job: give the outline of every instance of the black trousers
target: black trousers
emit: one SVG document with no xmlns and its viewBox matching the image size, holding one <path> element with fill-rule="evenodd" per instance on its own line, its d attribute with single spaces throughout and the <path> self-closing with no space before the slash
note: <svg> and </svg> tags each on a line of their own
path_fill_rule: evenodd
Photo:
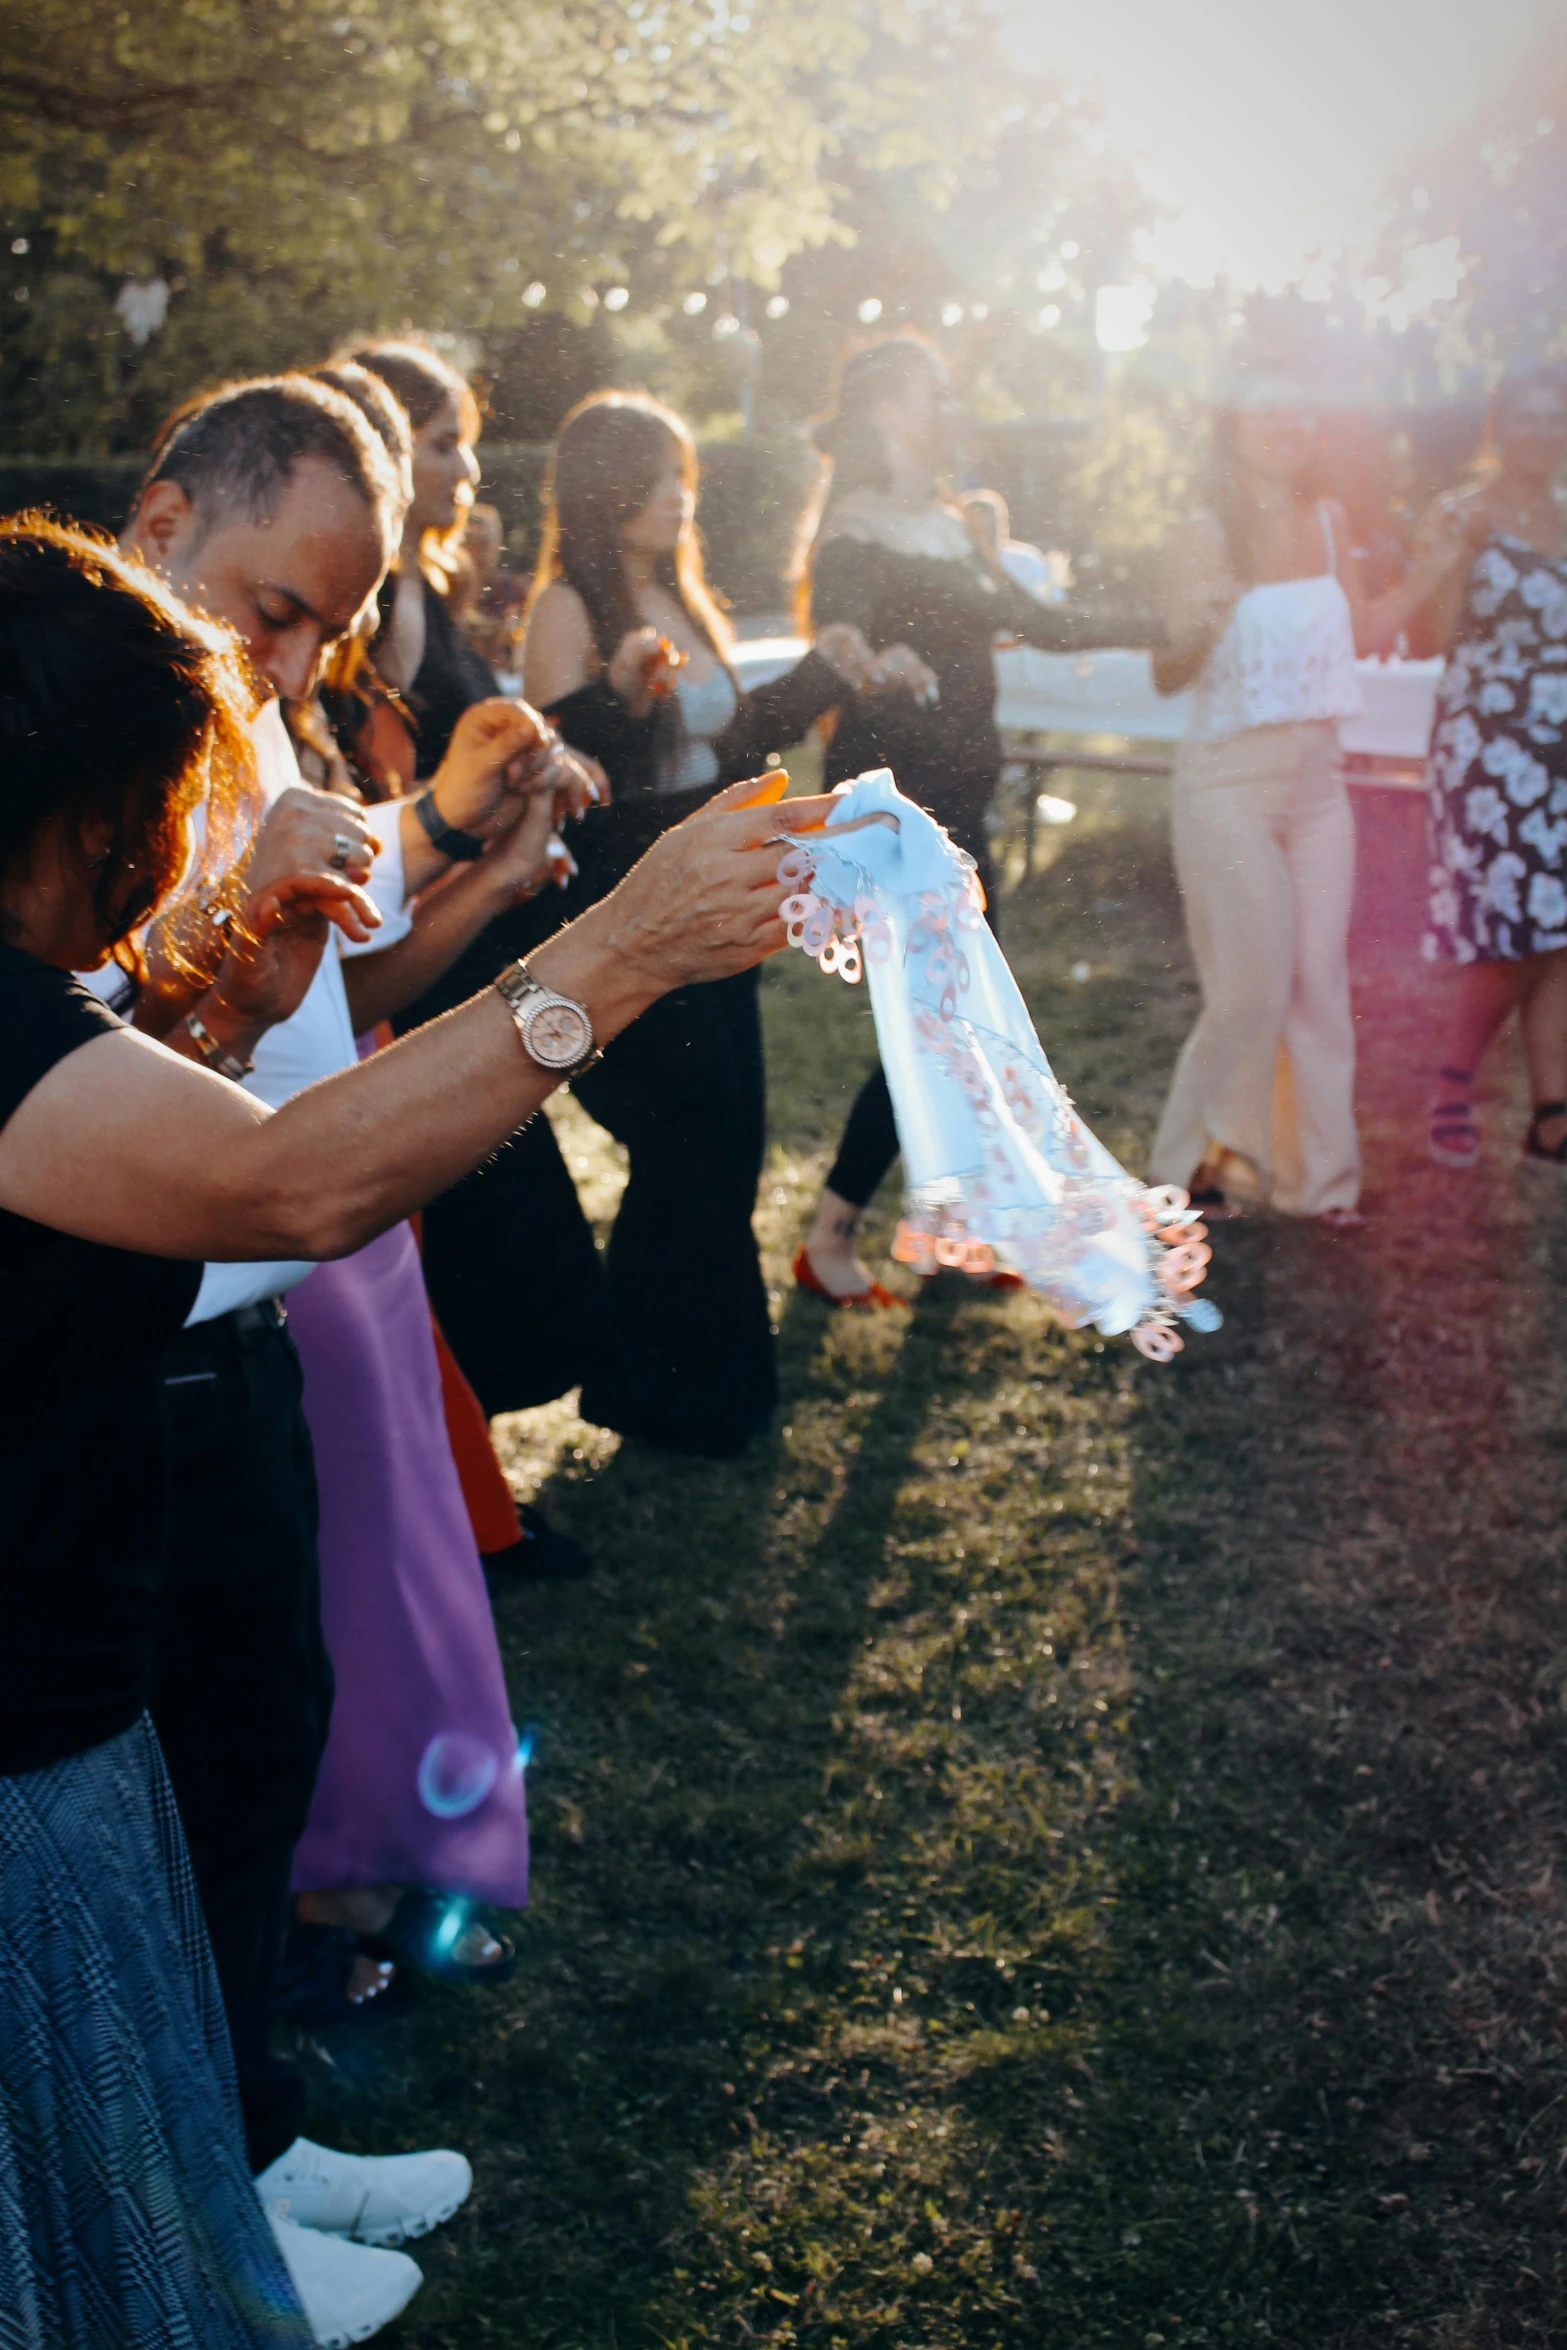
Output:
<svg viewBox="0 0 1567 2350">
<path fill-rule="evenodd" d="M 867 1206 L 900 1153 L 890 1091 L 879 1061 L 862 1085 L 852 1107 L 825 1187 L 858 1209 Z M 930 804 L 955 841 L 974 856 L 987 901 L 987 917 L 994 932 L 998 926 L 994 870 L 983 822 L 984 809 L 962 804 L 945 807 L 933 800 Z"/>
<path fill-rule="evenodd" d="M 605 1365 L 584 1380 L 580 1409 L 587 1419 L 670 1449 L 723 1457 L 738 1451 L 769 1422 L 777 1400 L 775 1353 L 767 1298 L 752 1221 L 765 1144 L 765 1078 L 756 973 L 681 989 L 655 1004 L 609 1046 L 602 1064 L 573 1080 L 573 1089 L 589 1114 L 627 1147 L 630 1173 L 606 1255 L 614 1343 Z"/>
<path fill-rule="evenodd" d="M 298 2136 L 304 2112 L 304 2082 L 269 2049 L 274 1975 L 286 1920 L 293 1851 L 304 1827 L 330 1720 L 334 1680 L 321 1632 L 315 1474 L 298 1357 L 277 1305 L 244 1308 L 183 1332 L 159 1362 L 159 1396 L 166 1464 L 165 1531 L 167 1586 L 159 1626 L 151 1710 L 179 1805 L 229 2025 L 252 2169 L 261 2171 Z"/>
</svg>

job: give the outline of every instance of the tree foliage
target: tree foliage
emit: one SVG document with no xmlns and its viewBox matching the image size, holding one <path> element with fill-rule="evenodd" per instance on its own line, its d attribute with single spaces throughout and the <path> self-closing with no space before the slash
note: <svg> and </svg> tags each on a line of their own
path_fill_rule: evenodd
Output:
<svg viewBox="0 0 1567 2350">
<path fill-rule="evenodd" d="M 766 291 L 794 254 L 847 240 L 846 188 L 891 177 L 932 217 L 950 203 L 1018 100 L 1017 80 L 981 0 L 748 0 L 746 13 L 713 0 L 211 0 L 0 0 L 0 303 L 0 377 L 11 447 L 133 446 L 168 399 L 204 376 L 299 356 L 355 326 L 419 323 L 488 335 L 517 330 L 542 300 L 586 321 L 604 291 L 635 283 L 640 303 L 672 310 L 681 289 L 733 276 Z M 125 280 L 170 288 L 166 322 L 139 347 L 114 303 Z"/>
</svg>

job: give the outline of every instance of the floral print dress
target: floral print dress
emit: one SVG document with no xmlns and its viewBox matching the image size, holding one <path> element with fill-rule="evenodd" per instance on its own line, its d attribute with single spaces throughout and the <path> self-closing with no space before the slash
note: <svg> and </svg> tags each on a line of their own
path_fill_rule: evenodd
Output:
<svg viewBox="0 0 1567 2350">
<path fill-rule="evenodd" d="M 1474 561 L 1466 585 L 1459 631 L 1443 675 L 1427 769 L 1430 892 L 1426 956 L 1462 964 L 1567 949 L 1567 553 L 1550 559 L 1510 534 L 1495 531 Z"/>
</svg>

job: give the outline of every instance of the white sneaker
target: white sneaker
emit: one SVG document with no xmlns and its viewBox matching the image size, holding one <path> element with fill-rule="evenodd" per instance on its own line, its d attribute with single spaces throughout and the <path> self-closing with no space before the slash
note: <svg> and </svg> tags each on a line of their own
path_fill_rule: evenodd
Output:
<svg viewBox="0 0 1567 2350">
<path fill-rule="evenodd" d="M 319 2350 L 344 2350 L 377 2334 L 406 2307 L 422 2282 L 422 2273 L 414 2260 L 399 2252 L 371 2249 L 298 2225 L 276 2208 L 268 2208 L 268 2218 Z"/>
<path fill-rule="evenodd" d="M 464 2156 L 444 2149 L 390 2157 L 356 2156 L 327 2149 L 301 2136 L 256 2179 L 257 2190 L 268 2209 L 283 2203 L 288 2219 L 301 2226 L 375 2246 L 394 2245 L 420 2237 L 451 2217 L 466 2200 L 472 2188 L 472 2170 Z"/>
</svg>

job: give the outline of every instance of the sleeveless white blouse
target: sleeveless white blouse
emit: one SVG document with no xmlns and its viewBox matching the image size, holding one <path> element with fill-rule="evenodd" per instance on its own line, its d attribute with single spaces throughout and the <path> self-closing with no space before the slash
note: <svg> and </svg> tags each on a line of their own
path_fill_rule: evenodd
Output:
<svg viewBox="0 0 1567 2350">
<path fill-rule="evenodd" d="M 1192 691 L 1188 738 L 1197 741 L 1222 740 L 1253 728 L 1350 717 L 1362 711 L 1349 601 L 1335 571 L 1332 534 L 1326 511 L 1319 508 L 1330 567 L 1324 574 L 1256 585 L 1241 594 L 1223 634 Z"/>
<path fill-rule="evenodd" d="M 669 791 L 687 790 L 716 781 L 719 769 L 713 741 L 731 722 L 738 706 L 730 672 L 716 665 L 709 677 L 693 683 L 684 673 L 676 676 L 676 691 L 682 727 L 681 751 L 669 777 L 660 787 Z"/>
</svg>

